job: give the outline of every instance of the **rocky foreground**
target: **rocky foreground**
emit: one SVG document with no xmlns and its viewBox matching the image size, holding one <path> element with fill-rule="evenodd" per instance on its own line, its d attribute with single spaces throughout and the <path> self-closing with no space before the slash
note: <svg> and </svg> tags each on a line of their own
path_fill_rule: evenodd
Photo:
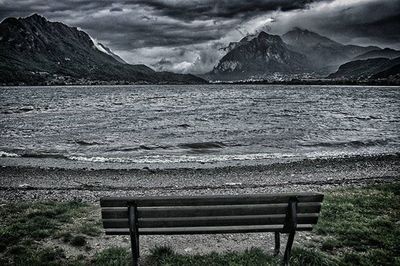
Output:
<svg viewBox="0 0 400 266">
<path fill-rule="evenodd" d="M 336 188 L 350 186 L 364 186 L 369 184 L 398 182 L 400 178 L 400 164 L 399 155 L 374 157 L 359 157 L 325 160 L 315 160 L 265 166 L 231 167 L 209 169 L 137 170 L 82 170 L 0 167 L 0 202 L 5 206 L 11 202 L 24 202 L 53 200 L 60 201 L 78 200 L 90 203 L 91 211 L 86 216 L 85 221 L 100 221 L 99 197 L 113 195 L 113 196 L 176 195 L 224 194 L 262 193 L 296 191 L 330 191 Z M 253 246 L 272 251 L 273 247 L 272 234 L 226 234 L 220 235 L 173 236 L 144 236 L 141 241 L 141 249 L 145 255 L 156 246 L 170 246 L 178 252 L 191 254 L 198 253 L 237 251 L 241 251 Z M 106 236 L 102 234 L 97 237 L 88 239 L 89 246 L 94 247 L 90 254 L 114 246 L 120 246 L 129 248 L 129 237 Z M 84 252 L 88 252 L 67 248 L 70 257 Z M 296 241 L 308 241 L 312 235 L 302 234 Z"/>
</svg>

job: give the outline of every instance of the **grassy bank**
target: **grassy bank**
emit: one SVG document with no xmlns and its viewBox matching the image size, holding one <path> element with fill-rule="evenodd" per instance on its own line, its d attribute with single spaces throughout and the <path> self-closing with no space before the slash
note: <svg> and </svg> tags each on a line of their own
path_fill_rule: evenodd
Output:
<svg viewBox="0 0 400 266">
<path fill-rule="evenodd" d="M 363 188 L 353 188 L 336 190 L 326 194 L 320 220 L 312 233 L 308 233 L 306 237 L 297 237 L 298 242 L 294 248 L 291 260 L 291 265 L 400 265 L 400 182 Z M 130 259 L 129 249 L 114 247 L 100 250 L 93 246 L 92 242 L 102 235 L 100 219 L 89 214 L 99 211 L 94 207 L 86 204 L 75 202 L 57 203 L 53 202 L 35 203 L 1 204 L 0 209 L 0 265 L 129 265 Z M 178 254 L 168 247 L 153 248 L 150 256 L 144 257 L 144 264 L 150 265 L 279 265 L 279 259 L 259 249 L 250 249 L 241 253 L 228 253 L 222 254 L 212 253 L 205 255 L 186 255 Z"/>
</svg>

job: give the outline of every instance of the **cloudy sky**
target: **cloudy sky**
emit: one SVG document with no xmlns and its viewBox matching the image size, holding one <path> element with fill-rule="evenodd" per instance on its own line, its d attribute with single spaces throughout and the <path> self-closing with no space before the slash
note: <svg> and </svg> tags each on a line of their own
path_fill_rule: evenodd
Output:
<svg viewBox="0 0 400 266">
<path fill-rule="evenodd" d="M 376 45 L 400 49 L 400 0 L 250 0 L 143 0 L 121 1 L 114 3 L 109 1 L 73 0 L 0 0 L 0 20 L 12 16 L 21 17 L 36 13 L 40 14 L 53 21 L 59 21 L 79 28 L 90 34 L 94 38 L 109 47 L 129 63 L 143 63 L 158 70 L 167 70 L 183 73 L 203 73 L 211 70 L 223 53 L 223 48 L 232 41 L 237 41 L 246 35 L 253 34 L 262 30 L 276 34 L 282 34 L 296 26 L 314 31 L 346 44 Z"/>
</svg>

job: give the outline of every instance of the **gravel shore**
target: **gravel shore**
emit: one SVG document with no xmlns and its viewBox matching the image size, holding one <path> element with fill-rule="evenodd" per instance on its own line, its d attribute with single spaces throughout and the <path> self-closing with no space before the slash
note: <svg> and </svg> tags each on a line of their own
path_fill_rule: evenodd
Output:
<svg viewBox="0 0 400 266">
<path fill-rule="evenodd" d="M 13 167 L 0 167 L 0 200 L 5 201 L 36 200 L 77 200 L 96 203 L 100 197 L 109 195 L 120 196 L 171 195 L 224 194 L 263 193 L 293 191 L 319 191 L 345 185 L 360 185 L 378 182 L 388 182 L 400 179 L 400 154 L 395 155 L 310 160 L 281 164 L 258 166 L 244 166 L 201 169 L 181 169 L 155 170 L 146 168 L 139 170 L 103 170 Z"/>
<path fill-rule="evenodd" d="M 0 167 L 0 198 L 2 202 L 41 200 L 78 200 L 87 202 L 97 205 L 100 197 L 111 196 L 178 195 L 227 194 L 264 193 L 298 191 L 324 191 L 346 186 L 362 186 L 370 184 L 396 181 L 400 181 L 400 155 L 388 155 L 386 156 L 356 157 L 316 160 L 308 160 L 297 162 L 259 166 L 226 167 L 205 169 L 181 169 L 159 170 L 146 169 L 136 170 L 96 170 L 60 169 L 56 168 Z M 272 250 L 272 234 L 228 234 L 224 235 L 174 236 L 144 236 L 141 241 L 141 249 L 145 255 L 150 248 L 159 245 L 169 245 L 179 252 L 184 253 L 203 253 L 212 251 L 221 252 L 243 250 L 250 247 L 260 247 L 266 250 Z M 128 237 L 114 237 L 103 236 L 93 240 L 92 246 L 101 249 L 115 245 L 129 247 L 129 241 Z M 92 215 L 99 218 L 99 211 L 95 211 Z M 297 240 L 305 240 L 304 235 Z"/>
</svg>

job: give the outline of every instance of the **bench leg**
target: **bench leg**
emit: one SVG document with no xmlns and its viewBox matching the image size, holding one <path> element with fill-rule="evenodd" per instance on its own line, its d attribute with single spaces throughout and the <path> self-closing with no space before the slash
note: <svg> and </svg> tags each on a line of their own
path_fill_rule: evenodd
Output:
<svg viewBox="0 0 400 266">
<path fill-rule="evenodd" d="M 297 226 L 297 198 L 291 198 L 289 201 L 288 210 L 288 214 L 287 212 L 286 219 L 285 228 L 289 234 L 285 250 L 283 261 L 284 266 L 289 265 L 289 263 L 290 255 L 293 243 L 296 230 Z"/>
<path fill-rule="evenodd" d="M 295 231 L 291 231 L 293 232 L 290 232 L 288 237 L 287 244 L 285 250 L 283 261 L 284 266 L 289 265 L 289 260 L 292 247 L 294 239 L 295 233 Z"/>
<path fill-rule="evenodd" d="M 132 254 L 133 266 L 137 266 L 138 265 L 139 253 L 139 241 L 138 237 L 134 237 L 136 238 L 131 238 L 131 250 Z"/>
<path fill-rule="evenodd" d="M 129 220 L 130 230 L 131 244 L 132 258 L 133 266 L 137 266 L 138 265 L 139 251 L 139 237 L 137 225 L 137 211 L 136 206 L 130 206 L 129 208 L 128 206 L 129 212 Z"/>
<path fill-rule="evenodd" d="M 275 232 L 275 245 L 274 256 L 275 256 L 279 255 L 280 251 L 280 234 L 279 232 Z"/>
</svg>

